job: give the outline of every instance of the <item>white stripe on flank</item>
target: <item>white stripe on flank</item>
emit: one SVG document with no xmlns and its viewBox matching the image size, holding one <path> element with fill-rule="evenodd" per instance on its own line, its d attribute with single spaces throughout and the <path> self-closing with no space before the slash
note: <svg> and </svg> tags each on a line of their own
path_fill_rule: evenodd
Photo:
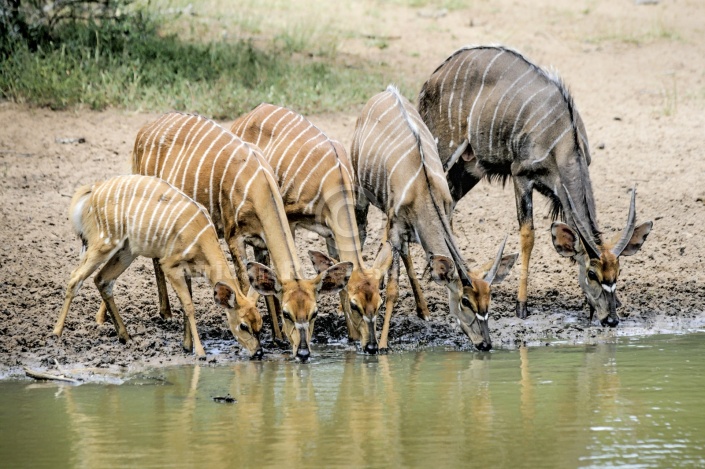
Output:
<svg viewBox="0 0 705 469">
<path fill-rule="evenodd" d="M 198 217 L 201 211 L 195 210 L 191 216 L 186 222 L 181 224 L 179 231 L 175 233 L 172 237 L 171 242 L 171 247 L 167 250 L 167 255 L 173 254 L 176 243 L 180 237 Z M 187 204 L 187 207 L 193 207 L 193 204 Z"/>
<path fill-rule="evenodd" d="M 239 213 L 241 209 L 245 203 L 248 199 L 249 189 L 251 185 L 257 176 L 262 170 L 262 166 L 258 166 L 251 178 L 248 181 L 244 189 L 244 192 L 240 203 L 235 211 L 234 217 L 235 221 L 239 219 Z"/>
<path fill-rule="evenodd" d="M 536 121 L 527 134 L 532 134 L 543 121 L 550 116 L 551 116 L 556 109 L 563 104 L 560 100 L 552 106 L 538 121 Z M 564 109 L 558 116 L 562 116 L 568 109 Z M 547 128 L 551 126 L 547 126 L 543 128 L 542 133 Z M 537 108 L 537 112 L 543 106 L 543 105 L 539 108 Z M 530 122 L 528 119 L 526 123 Z"/>
<path fill-rule="evenodd" d="M 512 104 L 517 97 L 528 87 L 534 83 L 534 82 L 540 75 L 536 73 L 533 73 L 530 79 L 524 82 L 521 86 L 517 88 L 513 95 L 508 101 L 504 107 L 503 113 L 500 118 L 500 124 L 498 132 L 499 135 L 502 135 L 502 131 L 508 124 L 508 122 L 505 122 L 505 118 L 507 111 L 511 108 Z M 514 134 L 510 134 L 508 140 L 509 143 L 514 138 Z M 531 67 L 527 70 L 531 71 Z"/>
<path fill-rule="evenodd" d="M 182 197 L 178 197 L 178 199 L 174 206 L 170 211 L 168 216 L 164 223 L 159 225 L 155 231 L 153 242 L 155 246 L 165 246 L 169 241 L 169 235 L 173 234 L 174 227 L 181 217 L 183 213 L 190 205 L 189 201 Z"/>
<path fill-rule="evenodd" d="M 463 69 L 464 64 L 468 59 L 472 57 L 472 54 L 465 54 L 465 56 L 460 64 L 458 64 L 456 72 L 454 77 L 448 102 L 448 125 L 451 132 L 455 131 L 454 130 L 452 115 L 452 110 L 454 94 L 457 87 L 458 76 Z M 442 106 L 443 86 L 445 83 L 445 78 L 444 78 L 441 89 L 441 98 L 439 101 L 439 115 L 442 115 Z M 451 67 L 446 75 L 450 75 L 452 68 Z M 465 90 L 466 86 L 462 86 L 461 92 Z M 462 109 L 462 99 L 461 97 L 460 106 Z M 470 67 L 466 71 L 466 76 L 468 71 Z M 471 62 L 474 62 L 474 57 Z"/>
<path fill-rule="evenodd" d="M 142 149 L 142 158 L 140 161 L 140 167 L 145 169 L 149 168 L 149 164 L 155 151 L 155 142 L 157 141 L 157 137 L 161 135 L 161 129 L 167 126 L 172 120 L 176 121 L 180 118 L 180 114 L 174 113 L 163 116 L 148 127 L 149 131 L 143 147 L 136 147 Z M 136 154 L 132 156 L 136 159 Z M 159 145 L 158 144 L 157 149 L 158 151 Z"/>
<path fill-rule="evenodd" d="M 289 179 L 287 173 L 290 168 L 287 168 L 287 172 L 280 178 L 280 182 L 282 183 L 286 182 L 286 186 L 282 186 L 281 193 L 283 197 L 287 194 L 292 187 L 297 181 L 297 177 L 302 169 L 306 168 L 306 164 L 311 156 L 315 153 L 316 149 L 320 146 L 330 142 L 326 140 L 322 140 L 315 145 L 314 145 L 306 155 L 301 163 L 302 164 L 297 165 L 296 170 L 292 176 Z M 310 173 L 313 171 L 309 171 L 309 175 Z"/>
<path fill-rule="evenodd" d="M 534 98 L 545 90 L 552 86 L 549 84 L 538 90 L 523 103 L 515 118 L 515 120 L 510 135 L 516 135 L 516 127 L 519 121 L 524 109 Z M 512 142 L 512 139 L 507 140 L 507 145 L 511 150 L 510 146 Z"/>
<path fill-rule="evenodd" d="M 499 52 L 501 53 L 496 54 L 487 66 L 483 74 L 480 88 L 477 93 L 469 114 L 467 119 L 469 127 L 468 128 L 468 140 L 471 145 L 472 143 L 471 137 L 472 133 L 471 132 L 472 118 L 476 104 L 484 88 L 486 77 L 490 69 L 496 60 L 504 54 L 504 51 Z"/>
<path fill-rule="evenodd" d="M 313 127 L 310 124 L 302 130 L 296 137 L 290 140 L 286 148 L 283 150 L 282 155 L 288 155 L 291 148 L 297 141 L 301 137 Z M 279 161 L 277 165 L 275 170 L 275 174 L 279 175 L 281 166 L 283 162 L 287 159 L 285 156 L 279 158 Z M 275 154 L 273 153 L 276 152 L 276 148 L 282 143 L 286 142 L 288 140 L 286 138 L 282 138 L 280 142 L 276 145 L 271 154 Z M 300 123 L 304 123 L 302 115 L 301 117 Z M 294 129 L 292 127 L 292 132 Z"/>
<path fill-rule="evenodd" d="M 551 144 L 547 149 L 545 153 L 541 158 L 535 160 L 530 164 L 534 165 L 539 163 L 546 159 L 550 154 L 553 149 L 558 143 L 562 139 L 563 139 L 568 132 L 572 130 L 572 126 L 568 125 L 565 129 Z"/>
<path fill-rule="evenodd" d="M 192 170 L 191 163 L 196 156 L 201 160 L 207 157 L 209 150 L 215 142 L 213 142 L 207 147 L 205 151 L 198 151 L 201 146 L 206 140 L 209 135 L 213 132 L 222 129 L 214 123 L 206 120 L 203 125 L 210 124 L 210 129 L 202 136 L 197 145 L 195 145 L 184 166 L 182 178 L 180 185 L 174 184 L 176 186 L 181 189 L 185 193 L 187 193 L 185 185 L 186 181 L 186 177 L 190 169 Z M 178 166 L 176 176 L 180 173 L 183 160 L 177 164 Z"/>
<path fill-rule="evenodd" d="M 508 94 L 521 79 L 532 70 L 528 67 L 527 70 L 516 78 L 504 91 L 504 92 L 496 104 L 491 122 L 489 133 L 489 145 L 488 154 L 492 153 L 493 146 L 494 128 L 495 122 L 497 115 L 502 103 Z"/>
<path fill-rule="evenodd" d="M 134 212 L 134 216 L 132 224 L 136 234 L 142 226 L 144 216 L 149 204 L 149 200 L 159 186 L 159 180 L 155 178 L 151 178 L 144 187 L 142 196 Z M 147 193 L 148 189 L 153 186 L 154 187 L 149 195 Z M 135 235 L 135 239 L 139 241 L 139 236 Z M 137 220 L 138 216 L 140 220 Z"/>
<path fill-rule="evenodd" d="M 326 156 L 330 154 L 330 150 L 325 153 L 326 154 L 321 156 L 319 160 L 316 164 L 308 173 L 304 179 L 300 184 L 298 193 L 296 197 L 296 201 L 300 199 L 304 189 L 308 187 L 308 182 L 313 175 L 315 174 L 318 169 L 318 167 L 327 162 Z"/>
<path fill-rule="evenodd" d="M 214 202 L 214 195 L 215 189 L 213 185 L 215 172 L 218 160 L 227 148 L 231 148 L 236 141 L 237 145 L 231 153 L 231 155 L 236 154 L 239 149 L 243 147 L 244 142 L 233 135 L 230 142 L 226 143 L 221 149 L 212 161 L 209 182 L 209 186 L 208 190 L 209 194 L 209 214 L 213 214 L 215 209 Z M 228 170 L 227 163 L 222 170 L 224 175 Z M 218 192 L 221 192 L 219 185 Z M 219 202 L 219 206 L 223 206 Z"/>
<path fill-rule="evenodd" d="M 180 148 L 178 154 L 173 157 L 173 161 L 165 159 L 160 168 L 155 168 L 154 174 L 168 181 L 174 181 L 176 175 L 174 174 L 181 161 L 189 154 L 191 147 L 196 140 L 196 137 L 204 126 L 201 116 L 195 116 L 197 121 L 191 126 L 184 138 L 183 142 L 179 144 Z M 164 173 L 167 168 L 170 168 L 169 174 L 164 178 Z M 178 144 L 176 141 L 172 141 L 172 145 Z M 195 135 L 191 136 L 193 132 Z"/>
<path fill-rule="evenodd" d="M 457 138 L 459 142 L 467 138 L 467 128 L 465 133 L 463 133 L 463 123 L 465 122 L 463 118 L 463 107 L 465 103 L 465 96 L 466 90 L 470 88 L 467 84 L 470 73 L 473 69 L 473 65 L 480 54 L 476 53 L 473 58 L 471 62 L 466 68 L 465 76 L 462 83 L 466 84 L 462 89 L 459 102 L 458 113 L 458 123 L 459 121 Z"/>
<path fill-rule="evenodd" d="M 210 153 L 218 141 L 223 137 L 228 137 L 224 130 L 217 136 L 216 136 L 206 150 L 202 153 L 195 171 L 195 174 L 192 174 L 194 182 L 193 185 L 193 193 L 192 197 L 194 200 L 198 200 L 198 193 L 199 187 L 198 183 L 201 169 L 206 161 L 213 161 L 213 158 L 210 158 Z M 216 155 L 216 160 L 225 147 L 225 143 L 224 145 L 220 145 L 220 149 Z M 182 186 L 185 188 L 185 184 L 186 170 L 184 174 Z M 183 193 L 187 193 L 185 189 Z"/>
<path fill-rule="evenodd" d="M 166 138 L 169 133 L 174 126 L 181 121 L 181 124 L 172 139 L 172 144 L 168 148 L 164 159 L 168 159 L 170 153 L 173 148 L 173 142 L 176 142 L 180 133 L 183 128 L 193 116 L 189 116 L 187 120 L 182 117 L 173 119 L 173 123 L 165 130 L 160 132 L 161 136 L 159 145 L 157 151 L 155 162 L 155 169 L 160 167 L 161 163 L 160 155 L 161 155 Z"/>
<path fill-rule="evenodd" d="M 192 242 L 186 247 L 182 253 L 182 256 L 186 256 L 189 252 L 198 242 L 198 241 L 202 234 L 212 228 L 210 224 L 206 224 L 196 236 L 194 237 Z"/>
<path fill-rule="evenodd" d="M 318 186 L 317 195 L 311 199 L 304 209 L 304 212 L 310 211 L 313 207 L 313 205 L 318 198 L 322 191 L 325 181 L 332 172 L 336 170 L 340 166 L 340 162 L 336 160 L 336 164 L 331 167 L 324 175 L 321 180 Z"/>
<path fill-rule="evenodd" d="M 398 211 L 400 207 L 404 201 L 406 194 L 408 190 L 414 182 L 421 172 L 423 168 L 423 165 L 419 165 L 419 167 L 415 174 L 412 176 L 403 189 L 399 198 L 398 199 L 397 203 L 394 208 L 394 214 L 398 216 Z"/>
</svg>

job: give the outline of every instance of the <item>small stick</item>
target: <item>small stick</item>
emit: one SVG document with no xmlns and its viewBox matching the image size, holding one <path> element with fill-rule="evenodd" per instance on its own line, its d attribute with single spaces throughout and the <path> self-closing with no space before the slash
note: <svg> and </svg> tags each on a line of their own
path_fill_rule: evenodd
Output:
<svg viewBox="0 0 705 469">
<path fill-rule="evenodd" d="M 75 379 L 65 377 L 64 375 L 58 375 L 32 370 L 28 368 L 24 368 L 25 374 L 29 377 L 33 378 L 37 380 L 51 380 L 70 383 L 73 384 L 80 384 L 80 381 Z"/>
</svg>

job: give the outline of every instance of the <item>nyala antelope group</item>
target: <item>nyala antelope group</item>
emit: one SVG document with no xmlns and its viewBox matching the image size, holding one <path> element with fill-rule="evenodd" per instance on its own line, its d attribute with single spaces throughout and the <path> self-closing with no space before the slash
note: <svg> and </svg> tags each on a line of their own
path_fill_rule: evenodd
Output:
<svg viewBox="0 0 705 469">
<path fill-rule="evenodd" d="M 492 348 L 489 322 L 491 287 L 505 279 L 518 257 L 521 261 L 516 316 L 527 318 L 529 263 L 534 242 L 533 190 L 550 199 L 554 221 L 550 231 L 557 254 L 571 258 L 578 265 L 578 282 L 588 303 L 590 323 L 595 314 L 603 326 L 615 327 L 619 323 L 616 284 L 620 270 L 620 257 L 637 254 L 653 226 L 651 221 L 636 225 L 635 188 L 632 192 L 626 226 L 617 240 L 604 240 L 598 225 L 588 166 L 591 160 L 585 126 L 564 83 L 513 50 L 496 46 L 463 47 L 445 60 L 422 86 L 416 108 L 392 86 L 368 100 L 357 121 L 350 152 L 298 113 L 272 104 L 262 104 L 234 122 L 229 131 L 203 116 L 171 112 L 144 126 L 137 135 L 132 156 L 132 173 L 78 188 L 70 204 L 69 218 L 82 244 L 80 264 L 71 274 L 64 303 L 53 333 L 61 335 L 71 302 L 84 280 L 102 265 L 94 280 L 103 301 L 95 317 L 99 323 L 111 319 L 121 343 L 130 340 L 112 294 L 114 282 L 139 255 L 153 258 L 161 317 L 172 317 L 166 286 L 168 279 L 182 304 L 184 319 L 183 349 L 205 356 L 198 334 L 191 292 L 191 277 L 204 276 L 212 286 L 215 303 L 224 309 L 232 333 L 253 358 L 262 358 L 262 318 L 255 302 L 264 295 L 275 339 L 288 339 L 293 357 L 307 361 L 320 297 L 338 292 L 350 339 L 359 341 L 362 351 L 372 354 L 387 350 L 391 315 L 399 296 L 400 259 L 408 274 L 419 317 L 428 320 L 430 315 L 409 249 L 409 242 L 421 243 L 430 278 L 447 289 L 449 310 L 475 347 L 483 352 Z M 505 256 L 506 235 L 487 264 L 471 269 L 463 258 L 450 223 L 455 204 L 483 178 L 514 183 L 521 252 Z M 308 251 L 317 275 L 306 279 L 294 244 L 297 227 L 312 231 L 325 238 L 328 253 Z M 384 212 L 387 220 L 374 263 L 366 265 L 362 255 L 370 203 Z M 224 239 L 232 259 L 232 271 L 218 240 Z M 376 326 L 384 303 L 384 317 L 380 334 Z M 247 259 L 247 244 L 253 247 L 254 260 Z"/>
</svg>

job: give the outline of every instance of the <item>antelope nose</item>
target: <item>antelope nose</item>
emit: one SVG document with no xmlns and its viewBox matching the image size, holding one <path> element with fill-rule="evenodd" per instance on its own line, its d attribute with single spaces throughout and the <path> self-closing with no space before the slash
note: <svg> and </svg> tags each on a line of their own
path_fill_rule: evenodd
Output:
<svg viewBox="0 0 705 469">
<path fill-rule="evenodd" d="M 602 321 L 602 325 L 605 326 L 611 327 L 611 328 L 615 327 L 619 324 L 619 320 L 618 318 L 609 316 L 606 319 Z"/>
<path fill-rule="evenodd" d="M 261 360 L 263 356 L 263 350 L 260 348 L 258 348 L 254 353 L 251 358 L 253 360 Z"/>
<path fill-rule="evenodd" d="M 310 352 L 308 348 L 299 348 L 296 355 L 299 359 L 303 362 L 307 361 L 310 356 Z"/>
<path fill-rule="evenodd" d="M 477 349 L 481 351 L 488 351 L 492 349 L 492 347 L 491 343 L 488 343 L 484 341 L 481 343 L 476 345 Z"/>
<path fill-rule="evenodd" d="M 378 348 L 377 344 L 369 343 L 365 345 L 365 351 L 366 353 L 374 355 L 375 354 L 378 352 Z"/>
</svg>

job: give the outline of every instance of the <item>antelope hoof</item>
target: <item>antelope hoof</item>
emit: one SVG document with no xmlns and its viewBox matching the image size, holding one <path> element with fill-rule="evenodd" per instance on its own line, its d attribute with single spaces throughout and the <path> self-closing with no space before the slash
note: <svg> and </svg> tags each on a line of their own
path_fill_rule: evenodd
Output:
<svg viewBox="0 0 705 469">
<path fill-rule="evenodd" d="M 120 334 L 118 338 L 120 343 L 124 345 L 131 339 L 127 333 L 124 334 Z"/>
<path fill-rule="evenodd" d="M 485 342 L 481 342 L 483 343 L 477 344 L 475 345 L 478 350 L 484 352 L 490 351 L 492 349 L 492 345 Z"/>
<path fill-rule="evenodd" d="M 389 349 L 386 347 L 382 348 L 380 348 L 378 349 L 378 353 L 381 355 L 387 355 L 389 353 Z"/>
<path fill-rule="evenodd" d="M 529 315 L 529 314 L 526 302 L 517 301 L 516 306 L 516 317 L 522 319 L 526 319 Z"/>
<path fill-rule="evenodd" d="M 189 353 L 189 354 L 193 352 L 193 344 L 191 343 L 182 342 L 182 348 L 185 353 Z"/>
<path fill-rule="evenodd" d="M 164 320 L 168 320 L 172 319 L 172 314 L 170 309 L 165 309 L 159 311 L 160 317 Z"/>
<path fill-rule="evenodd" d="M 280 350 L 284 349 L 288 349 L 288 346 L 287 342 L 280 338 L 274 337 L 272 340 L 272 348 L 275 348 Z"/>
<path fill-rule="evenodd" d="M 430 321 L 430 313 L 427 308 L 417 308 L 417 316 L 421 319 L 425 321 Z"/>
</svg>

